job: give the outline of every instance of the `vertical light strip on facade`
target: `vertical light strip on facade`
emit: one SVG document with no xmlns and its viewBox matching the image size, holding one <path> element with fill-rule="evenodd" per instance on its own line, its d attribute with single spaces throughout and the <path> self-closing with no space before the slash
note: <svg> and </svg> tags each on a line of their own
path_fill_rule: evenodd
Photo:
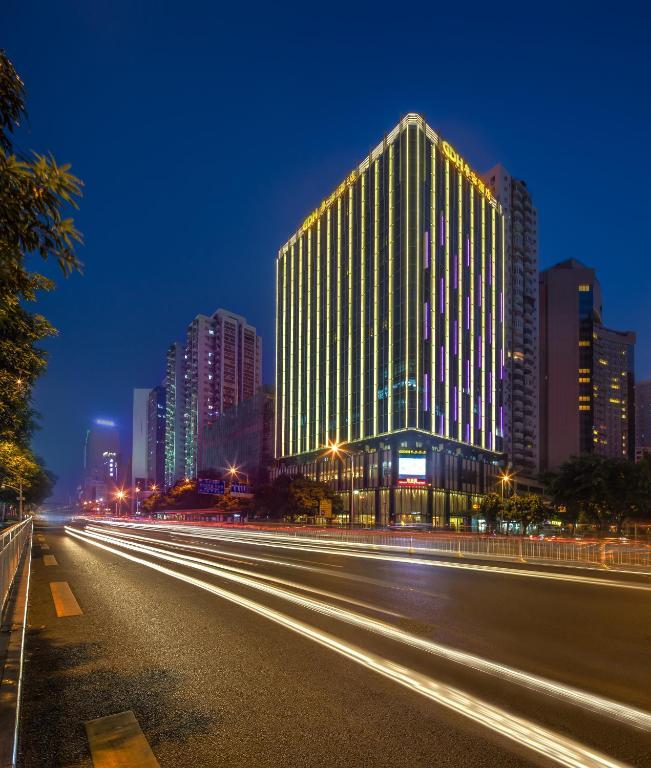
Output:
<svg viewBox="0 0 651 768">
<path fill-rule="evenodd" d="M 475 417 L 474 413 L 476 400 L 475 385 L 474 381 L 476 364 L 475 357 L 475 229 L 474 225 L 475 221 L 475 194 L 474 189 L 471 184 L 469 192 L 470 196 L 470 243 L 469 248 L 470 258 L 469 313 L 470 341 L 470 350 L 469 357 L 470 361 L 469 372 L 470 382 L 469 386 L 470 394 L 470 410 L 469 415 L 470 431 L 469 442 L 474 445 L 475 435 Z"/>
<path fill-rule="evenodd" d="M 331 209 L 328 207 L 326 218 L 326 252 L 325 256 L 326 262 L 326 316 L 325 320 L 326 326 L 325 367 L 325 382 L 326 386 L 325 397 L 325 425 L 324 423 L 326 445 L 330 443 L 331 439 L 330 428 L 330 394 L 331 364 L 331 328 L 332 306 L 331 297 L 332 291 L 331 258 L 332 253 L 331 248 L 332 244 L 331 231 Z"/>
<path fill-rule="evenodd" d="M 430 220 L 430 321 L 431 378 L 430 387 L 431 396 L 430 415 L 431 423 L 430 428 L 431 432 L 436 432 L 438 427 L 436 420 L 436 364 L 437 356 L 436 333 L 436 286 L 437 272 L 436 268 L 437 260 L 436 235 L 438 228 L 436 205 L 436 147 L 432 142 L 431 149 L 431 171 L 430 194 L 431 201 Z"/>
<path fill-rule="evenodd" d="M 457 439 L 461 441 L 465 439 L 463 428 L 463 382 L 464 368 L 463 345 L 463 308 L 464 302 L 463 295 L 463 178 L 461 173 L 457 173 L 458 183 L 458 213 L 457 252 L 456 256 L 457 262 L 457 371 Z"/>
<path fill-rule="evenodd" d="M 304 304 L 303 289 L 303 249 L 304 235 L 301 235 L 298 240 L 298 307 L 297 318 L 298 322 L 297 327 L 297 364 L 296 413 L 297 433 L 296 448 L 296 452 L 300 453 L 304 450 L 303 439 L 302 417 L 303 413 L 303 368 L 302 370 L 303 358 L 302 317 Z"/>
<path fill-rule="evenodd" d="M 294 374 L 295 370 L 294 363 L 294 330 L 295 308 L 296 303 L 295 298 L 295 270 L 294 265 L 295 245 L 290 246 L 290 326 L 289 330 L 290 342 L 290 360 L 289 364 L 290 372 L 289 403 L 289 453 L 292 454 L 294 447 L 293 435 L 294 413 Z"/>
<path fill-rule="evenodd" d="M 491 377 L 491 432 L 488 448 L 494 451 L 495 445 L 496 411 L 496 392 L 498 339 L 496 327 L 497 319 L 497 281 L 496 258 L 496 237 L 497 233 L 496 224 L 496 214 L 495 209 L 491 207 L 491 226 L 492 230 L 491 243 L 491 340 L 492 354 Z"/>
<path fill-rule="evenodd" d="M 342 287 L 341 283 L 342 261 L 342 199 L 340 196 L 337 201 L 337 233 L 336 252 L 337 274 L 337 302 L 336 311 L 337 315 L 336 350 L 336 377 L 335 400 L 334 406 L 335 412 L 335 442 L 339 443 L 340 439 L 341 410 L 342 400 L 341 386 L 342 376 L 341 358 L 343 329 L 342 324 Z"/>
<path fill-rule="evenodd" d="M 307 245 L 307 259 L 306 276 L 307 287 L 306 291 L 307 297 L 306 330 L 306 375 L 305 379 L 306 397 L 306 406 L 305 411 L 306 415 L 305 432 L 305 450 L 308 451 L 312 449 L 310 428 L 311 422 L 310 414 L 311 404 L 311 390 L 312 384 L 311 357 L 312 343 L 311 334 L 312 324 L 311 320 L 312 290 L 312 279 L 311 275 L 312 271 L 312 232 L 310 228 L 306 233 Z"/>
<path fill-rule="evenodd" d="M 320 446 L 321 432 L 323 425 L 321 421 L 322 384 L 321 379 L 320 352 L 322 344 L 321 327 L 321 228 L 322 217 L 317 220 L 316 268 L 316 276 L 315 341 L 316 352 L 315 359 L 315 423 L 314 448 L 318 450 Z"/>
<path fill-rule="evenodd" d="M 373 234 L 374 242 L 373 246 L 374 292 L 373 317 L 374 331 L 373 335 L 374 339 L 373 372 L 374 381 L 373 390 L 373 409 L 374 435 L 379 434 L 378 423 L 378 411 L 379 401 L 378 397 L 379 381 L 379 266 L 379 170 L 380 162 L 378 158 L 374 164 L 374 223 Z"/>
<path fill-rule="evenodd" d="M 405 234 L 404 247 L 401 251 L 402 266 L 405 272 L 405 294 L 401 297 L 404 308 L 404 348 L 403 352 L 404 370 L 404 396 L 405 406 L 403 427 L 408 427 L 409 401 L 410 358 L 409 351 L 410 329 L 410 306 L 411 302 L 409 290 L 410 272 L 410 167 L 409 139 L 410 130 L 408 124 L 404 130 L 405 144 L 405 158 L 403 166 L 404 170 L 403 180 L 404 184 L 404 230 Z"/>
<path fill-rule="evenodd" d="M 392 431 L 393 427 L 393 308 L 394 300 L 393 269 L 394 223 L 393 208 L 394 202 L 393 187 L 394 165 L 394 146 L 392 143 L 389 148 L 389 232 L 388 255 L 388 304 L 389 308 L 388 317 L 388 352 L 387 357 L 388 361 L 387 380 L 387 431 Z"/>
<path fill-rule="evenodd" d="M 423 266 L 423 260 L 421 230 L 421 206 L 423 202 L 421 191 L 421 129 L 419 125 L 415 130 L 416 140 L 416 188 L 414 193 L 416 218 L 415 268 L 416 276 L 416 294 L 415 306 L 416 316 L 414 337 L 415 341 L 416 362 L 415 373 L 415 421 L 412 426 L 407 420 L 406 427 L 413 426 L 419 429 L 423 424 L 424 405 L 420 393 L 424 393 L 423 378 L 421 367 L 421 341 L 423 334 L 423 298 L 421 286 L 421 277 Z"/>
<path fill-rule="evenodd" d="M 359 431 L 358 435 L 361 440 L 365 435 L 365 409 L 366 389 L 365 374 L 366 360 L 365 356 L 366 348 L 366 249 L 366 171 L 361 178 L 361 192 L 360 215 L 361 230 L 360 235 L 360 327 L 359 331 L 360 345 L 360 368 L 359 421 Z M 349 392 L 349 397 L 353 396 Z"/>
<path fill-rule="evenodd" d="M 482 197 L 481 216 L 481 260 L 480 293 L 479 298 L 481 322 L 481 330 L 479 356 L 480 357 L 479 364 L 481 368 L 480 376 L 481 386 L 481 399 L 479 405 L 479 427 L 481 430 L 481 446 L 486 449 L 485 411 L 486 405 L 486 383 L 487 379 L 486 352 L 486 311 L 485 307 L 486 297 L 486 218 L 485 214 L 486 206 L 486 201 Z"/>
<path fill-rule="evenodd" d="M 285 371 L 285 343 L 284 324 L 286 315 L 285 294 L 283 289 L 282 306 L 283 330 L 281 343 L 279 322 L 280 318 L 279 308 L 280 304 L 280 277 L 281 264 L 284 265 L 284 254 L 282 250 L 276 263 L 276 281 L 277 291 L 276 314 L 276 345 L 281 349 L 280 366 L 278 359 L 278 350 L 276 356 L 276 395 L 278 399 L 276 406 L 275 445 L 275 454 L 276 458 L 284 454 L 284 393 Z"/>
<path fill-rule="evenodd" d="M 349 443 L 352 439 L 353 388 L 353 184 L 348 189 L 348 342 L 347 365 L 348 373 L 346 399 L 348 404 L 347 415 L 347 440 Z"/>
<path fill-rule="evenodd" d="M 452 416 L 450 398 L 450 367 L 451 345 L 451 326 L 450 297 L 451 273 L 450 252 L 450 162 L 446 156 L 445 161 L 445 259 L 445 319 L 445 357 L 444 361 L 445 373 L 445 415 L 446 423 L 445 436 L 452 436 Z"/>
</svg>

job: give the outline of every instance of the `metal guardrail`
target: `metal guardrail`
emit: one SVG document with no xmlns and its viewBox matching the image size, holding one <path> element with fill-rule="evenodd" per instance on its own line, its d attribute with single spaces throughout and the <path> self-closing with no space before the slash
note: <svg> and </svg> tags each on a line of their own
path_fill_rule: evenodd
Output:
<svg viewBox="0 0 651 768">
<path fill-rule="evenodd" d="M 4 613 L 5 605 L 18 569 L 24 549 L 31 540 L 33 527 L 32 518 L 27 519 L 0 532 L 0 616 Z"/>
<path fill-rule="evenodd" d="M 430 533 L 410 536 L 369 533 L 364 535 L 345 530 L 318 531 L 305 529 L 283 533 L 295 536 L 368 547 L 378 547 L 400 551 L 442 554 L 462 556 L 467 555 L 507 558 L 517 560 L 583 564 L 596 566 L 635 567 L 651 568 L 651 544 L 605 540 L 559 540 L 530 537 L 470 535 L 462 536 L 449 535 L 439 536 Z"/>
</svg>

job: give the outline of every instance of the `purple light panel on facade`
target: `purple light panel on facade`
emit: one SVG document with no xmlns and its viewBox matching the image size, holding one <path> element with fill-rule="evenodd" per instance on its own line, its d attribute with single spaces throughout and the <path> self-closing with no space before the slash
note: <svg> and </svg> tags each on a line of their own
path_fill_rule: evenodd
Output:
<svg viewBox="0 0 651 768">
<path fill-rule="evenodd" d="M 456 319 L 453 322 L 453 346 L 455 350 L 455 354 L 458 353 L 458 323 Z"/>
<path fill-rule="evenodd" d="M 482 304 L 483 293 L 482 290 L 482 282 L 480 278 L 478 288 L 478 304 L 481 308 Z"/>
<path fill-rule="evenodd" d="M 478 408 L 477 421 L 478 429 L 482 430 L 482 399 L 480 395 L 478 398 Z"/>
<path fill-rule="evenodd" d="M 439 433 L 441 434 L 444 434 L 444 417 L 442 414 L 440 417 L 439 429 Z"/>
<path fill-rule="evenodd" d="M 478 355 L 478 366 L 481 371 L 482 365 L 482 338 L 480 334 L 478 337 L 478 349 L 477 347 Z"/>
<path fill-rule="evenodd" d="M 488 399 L 489 403 L 492 403 L 492 381 L 493 373 L 489 371 L 488 376 Z"/>
<path fill-rule="evenodd" d="M 500 292 L 500 299 L 499 303 L 500 309 L 500 322 L 503 322 L 504 318 L 504 303 L 503 294 L 504 293 Z"/>
<path fill-rule="evenodd" d="M 492 265 L 490 261 L 487 261 L 487 281 L 489 285 L 492 285 Z"/>
<path fill-rule="evenodd" d="M 470 243 L 469 238 L 466 238 L 466 263 L 469 268 L 470 265 Z"/>
<path fill-rule="evenodd" d="M 445 278 L 441 277 L 440 284 L 440 311 L 443 315 L 444 311 L 444 298 L 445 288 L 444 279 Z"/>
<path fill-rule="evenodd" d="M 466 386 L 469 390 L 470 388 L 470 360 L 466 360 Z"/>
<path fill-rule="evenodd" d="M 425 245 L 425 249 L 424 268 L 425 269 L 429 268 L 430 256 L 429 233 L 427 230 L 424 234 Z"/>
<path fill-rule="evenodd" d="M 504 421 L 503 410 L 503 406 L 500 406 L 500 433 L 503 437 L 504 431 Z"/>
<path fill-rule="evenodd" d="M 440 381 L 443 382 L 444 380 L 444 348 L 442 345 L 440 348 Z"/>
<path fill-rule="evenodd" d="M 466 442 L 470 443 L 470 424 L 468 423 L 466 423 Z"/>
<path fill-rule="evenodd" d="M 456 289 L 458 288 L 458 272 L 457 257 L 455 254 L 453 257 L 453 288 Z"/>
<path fill-rule="evenodd" d="M 458 422 L 458 393 L 457 386 L 455 386 L 454 389 L 454 420 Z"/>
<path fill-rule="evenodd" d="M 429 377 L 427 373 L 424 373 L 424 411 L 429 411 Z"/>
<path fill-rule="evenodd" d="M 470 296 L 466 296 L 466 327 L 469 331 L 470 327 Z"/>
<path fill-rule="evenodd" d="M 443 214 L 441 214 L 440 223 L 440 244 L 443 245 L 445 244 L 445 219 Z"/>
<path fill-rule="evenodd" d="M 424 325 L 423 329 L 424 335 L 424 339 L 428 340 L 429 336 L 429 301 L 426 301 L 424 311 Z"/>
</svg>

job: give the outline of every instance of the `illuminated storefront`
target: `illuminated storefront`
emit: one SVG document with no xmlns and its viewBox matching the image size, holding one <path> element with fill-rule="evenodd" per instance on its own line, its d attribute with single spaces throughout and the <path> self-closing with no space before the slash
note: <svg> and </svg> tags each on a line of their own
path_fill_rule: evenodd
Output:
<svg viewBox="0 0 651 768">
<path fill-rule="evenodd" d="M 453 147 L 439 138 L 418 114 L 408 114 L 343 182 L 313 211 L 279 252 L 277 260 L 276 389 L 275 453 L 279 471 L 309 474 L 342 491 L 349 489 L 352 462 L 355 488 L 355 516 L 384 525 L 400 521 L 448 523 L 459 493 L 471 509 L 472 496 L 487 489 L 502 452 L 504 351 L 504 223 L 501 208 L 482 181 Z M 354 456 L 344 463 L 322 455 L 331 442 L 344 445 Z"/>
</svg>

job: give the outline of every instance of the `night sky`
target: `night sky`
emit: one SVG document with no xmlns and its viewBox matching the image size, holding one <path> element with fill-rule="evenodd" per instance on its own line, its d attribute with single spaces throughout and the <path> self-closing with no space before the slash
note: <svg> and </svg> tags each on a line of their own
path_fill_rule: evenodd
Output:
<svg viewBox="0 0 651 768">
<path fill-rule="evenodd" d="M 418 111 L 481 172 L 499 161 L 528 183 L 539 212 L 542 268 L 572 256 L 596 268 L 603 290 L 606 325 L 638 331 L 637 378 L 651 377 L 649 186 L 651 177 L 648 18 L 619 4 L 601 17 L 596 6 L 573 10 L 573 4 L 441 3 L 299 5 L 232 3 L 229 11 L 220 3 L 95 0 L 4 0 L 0 14 L 1 42 L 27 85 L 30 122 L 19 135 L 20 148 L 52 151 L 59 162 L 70 162 L 86 186 L 77 222 L 85 237 L 83 274 L 60 281 L 56 292 L 42 299 L 37 307 L 61 330 L 47 346 L 52 362 L 35 393 L 43 424 L 34 445 L 60 479 L 55 496 L 64 500 L 79 480 L 85 426 L 98 415 L 117 419 L 129 448 L 132 388 L 157 385 L 163 377 L 165 350 L 197 313 L 210 313 L 221 306 L 246 316 L 263 337 L 264 380 L 273 381 L 274 263 L 276 252 L 303 219 L 407 112 Z"/>
</svg>

